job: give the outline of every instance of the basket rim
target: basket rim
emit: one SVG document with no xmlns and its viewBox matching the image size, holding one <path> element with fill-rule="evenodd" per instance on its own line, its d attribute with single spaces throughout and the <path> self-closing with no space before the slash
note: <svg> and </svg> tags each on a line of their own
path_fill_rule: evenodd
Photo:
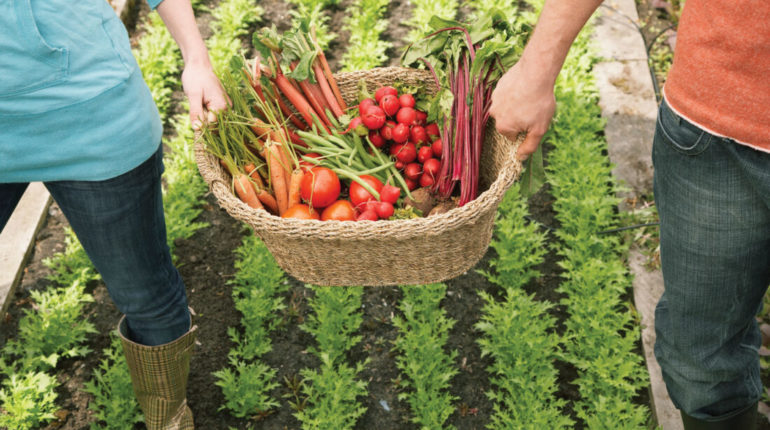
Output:
<svg viewBox="0 0 770 430">
<path fill-rule="evenodd" d="M 509 160 L 503 165 L 492 183 L 472 201 L 460 207 L 453 208 L 445 213 L 408 219 L 371 221 L 307 220 L 280 217 L 265 210 L 254 209 L 245 204 L 232 193 L 228 184 L 212 173 L 225 173 L 221 166 L 215 162 L 215 157 L 206 150 L 197 132 L 194 141 L 195 156 L 201 175 L 219 202 L 232 216 L 251 225 L 258 233 L 262 231 L 269 232 L 270 225 L 278 223 L 282 225 L 281 234 L 292 237 L 337 240 L 341 225 L 351 236 L 364 237 L 361 233 L 372 233 L 372 226 L 377 227 L 376 232 L 377 237 L 402 237 L 413 236 L 415 230 L 428 234 L 433 231 L 437 234 L 450 228 L 454 225 L 465 224 L 469 218 L 475 218 L 492 207 L 496 209 L 504 193 L 517 178 L 521 170 L 521 163 L 515 155 L 523 137 L 514 142 L 501 135 L 510 147 Z M 363 75 L 373 72 L 428 72 L 423 70 L 400 67 L 379 67 L 367 70 L 336 74 L 336 76 L 348 76 Z M 494 120 L 490 119 L 489 127 L 493 127 Z M 240 212 L 248 213 L 248 218 L 243 216 Z M 230 211 L 231 207 L 239 211 Z M 312 230 L 306 229 L 312 225 Z"/>
</svg>

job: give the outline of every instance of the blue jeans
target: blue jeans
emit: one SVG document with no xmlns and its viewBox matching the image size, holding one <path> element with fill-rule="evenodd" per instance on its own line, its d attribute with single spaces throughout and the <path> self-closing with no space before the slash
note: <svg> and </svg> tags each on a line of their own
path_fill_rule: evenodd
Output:
<svg viewBox="0 0 770 430">
<path fill-rule="evenodd" d="M 660 217 L 661 260 L 665 291 L 656 308 L 655 323 L 657 338 L 655 350 L 670 395 L 675 405 L 692 417 L 704 420 L 719 420 L 758 401 L 762 391 L 758 353 L 762 338 L 754 317 L 762 307 L 763 297 L 770 282 L 770 154 L 709 134 L 675 114 L 664 101 L 660 107 L 653 148 L 655 198 Z"/>
<path fill-rule="evenodd" d="M 128 336 L 136 342 L 151 346 L 163 344 L 178 338 L 190 329 L 190 318 L 184 284 L 172 261 L 167 243 L 160 179 L 163 171 L 162 146 L 146 161 L 131 171 L 105 181 L 47 181 L 45 185 L 63 212 L 94 265 L 101 275 L 117 308 L 126 315 Z M 0 230 L 5 223 L 27 184 L 0 184 Z"/>
</svg>

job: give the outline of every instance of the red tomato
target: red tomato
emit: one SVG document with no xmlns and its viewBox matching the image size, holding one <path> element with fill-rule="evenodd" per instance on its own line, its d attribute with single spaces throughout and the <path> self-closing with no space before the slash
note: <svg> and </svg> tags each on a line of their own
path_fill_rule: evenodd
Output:
<svg viewBox="0 0 770 430">
<path fill-rule="evenodd" d="M 368 136 L 370 141 L 375 147 L 380 148 L 385 145 L 385 141 L 383 137 L 381 135 L 379 131 L 375 130 L 371 130 Z"/>
<path fill-rule="evenodd" d="M 401 107 L 399 103 L 399 99 L 393 95 L 388 94 L 383 96 L 379 103 L 379 105 L 388 116 L 390 117 L 394 116 L 398 112 Z"/>
<path fill-rule="evenodd" d="M 398 144 L 391 146 L 390 155 L 392 155 L 399 161 L 405 163 L 410 163 L 414 161 L 417 157 L 417 153 L 415 145 L 410 142 L 406 142 L 408 143 Z"/>
<path fill-rule="evenodd" d="M 362 114 L 367 111 L 365 110 L 369 107 L 377 104 L 375 100 L 371 98 L 364 98 L 359 104 L 359 115 L 364 115 Z"/>
<path fill-rule="evenodd" d="M 375 100 L 379 103 L 384 96 L 386 95 L 390 95 L 397 96 L 398 94 L 397 90 L 394 87 L 390 86 L 385 86 L 378 88 L 375 92 Z"/>
<path fill-rule="evenodd" d="M 363 124 L 365 125 L 368 130 L 378 130 L 384 125 L 386 120 L 385 113 L 379 106 L 369 106 L 366 110 L 362 117 Z"/>
<path fill-rule="evenodd" d="M 418 145 L 423 143 L 427 141 L 427 134 L 424 127 L 417 125 L 413 125 L 410 130 L 410 141 Z"/>
<path fill-rule="evenodd" d="M 349 193 L 350 200 L 356 208 L 358 207 L 367 201 L 374 200 L 374 196 L 368 192 L 362 185 L 355 181 L 352 181 L 350 186 Z M 370 186 L 379 193 L 383 185 L 381 181 L 374 177 L 369 175 L 361 175 L 359 178 Z"/>
<path fill-rule="evenodd" d="M 394 212 L 394 207 L 392 203 L 382 201 L 377 203 L 376 208 L 376 213 L 379 218 L 383 219 L 387 219 L 392 216 Z"/>
<path fill-rule="evenodd" d="M 321 220 L 325 221 L 330 220 L 336 220 L 343 221 L 356 219 L 355 209 L 349 200 L 337 200 L 323 210 L 321 216 Z"/>
<path fill-rule="evenodd" d="M 419 148 L 417 155 L 417 160 L 421 163 L 425 163 L 425 161 L 431 158 L 432 158 L 433 154 L 432 148 L 429 146 L 423 146 Z"/>
<path fill-rule="evenodd" d="M 402 123 L 398 123 L 392 130 L 392 140 L 397 143 L 403 143 L 407 141 L 409 136 L 409 126 Z"/>
<path fill-rule="evenodd" d="M 423 169 L 424 173 L 430 175 L 433 179 L 438 175 L 440 168 L 440 161 L 434 158 L 430 158 L 423 163 Z"/>
<path fill-rule="evenodd" d="M 378 216 L 375 210 L 371 209 L 372 210 L 367 210 L 361 213 L 356 219 L 356 221 L 362 221 L 367 220 L 372 221 L 376 221 L 378 220 Z"/>
<path fill-rule="evenodd" d="M 396 115 L 396 119 L 397 123 L 403 124 L 407 126 L 411 126 L 415 121 L 417 117 L 416 111 L 412 108 L 408 107 L 403 108 L 399 109 Z"/>
<path fill-rule="evenodd" d="M 408 107 L 412 108 L 415 106 L 415 102 L 414 98 L 412 94 L 402 94 L 398 99 L 399 102 L 401 107 Z"/>
<path fill-rule="evenodd" d="M 442 155 L 443 150 L 442 139 L 438 139 L 433 142 L 431 146 L 434 156 L 440 159 Z"/>
<path fill-rule="evenodd" d="M 425 126 L 425 130 L 426 132 L 429 137 L 437 137 L 441 134 L 440 133 L 438 126 L 436 123 L 430 123 Z"/>
<path fill-rule="evenodd" d="M 301 181 L 300 188 L 300 195 L 303 200 L 309 202 L 312 207 L 316 209 L 323 208 L 334 202 L 338 197 L 340 193 L 341 187 L 339 179 L 335 172 L 327 168 L 318 166 L 313 168 L 305 173 Z"/>
<path fill-rule="evenodd" d="M 404 175 L 408 178 L 414 180 L 418 180 L 423 171 L 422 166 L 418 163 L 413 162 L 406 165 L 404 169 Z"/>
<path fill-rule="evenodd" d="M 380 197 L 381 201 L 387 202 L 392 204 L 396 203 L 400 195 L 400 188 L 389 184 L 385 184 L 380 191 Z"/>
<path fill-rule="evenodd" d="M 393 139 L 392 132 L 396 125 L 395 121 L 387 120 L 384 126 L 380 129 L 380 133 L 385 140 L 391 140 Z"/>
<path fill-rule="evenodd" d="M 300 203 L 292 206 L 286 210 L 282 216 L 284 218 L 309 219 L 320 219 L 318 212 L 314 210 L 305 204 Z"/>
<path fill-rule="evenodd" d="M 428 187 L 433 185 L 435 181 L 433 177 L 427 173 L 423 173 L 419 180 L 419 183 L 421 187 Z"/>
</svg>

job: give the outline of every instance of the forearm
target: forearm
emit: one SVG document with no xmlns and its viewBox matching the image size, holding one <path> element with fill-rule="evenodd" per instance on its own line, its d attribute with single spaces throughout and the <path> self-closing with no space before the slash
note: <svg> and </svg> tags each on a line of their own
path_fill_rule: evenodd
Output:
<svg viewBox="0 0 770 430">
<path fill-rule="evenodd" d="M 156 9 L 180 49 L 185 65 L 198 64 L 208 65 L 210 62 L 208 53 L 196 23 L 193 11 L 189 0 L 163 0 Z"/>
<path fill-rule="evenodd" d="M 553 85 L 557 77 L 572 44 L 580 31 L 587 21 L 602 2 L 601 0 L 547 0 L 544 5 L 532 36 L 525 49 L 520 60 L 521 66 L 533 70 L 537 70 L 539 75 L 546 79 L 549 85 Z"/>
</svg>

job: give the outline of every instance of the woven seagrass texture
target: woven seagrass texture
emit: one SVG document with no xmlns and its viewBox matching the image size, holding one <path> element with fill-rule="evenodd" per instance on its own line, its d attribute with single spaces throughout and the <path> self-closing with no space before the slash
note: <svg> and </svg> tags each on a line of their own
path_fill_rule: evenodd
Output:
<svg viewBox="0 0 770 430">
<path fill-rule="evenodd" d="M 483 256 L 490 242 L 496 210 L 505 192 L 519 176 L 521 164 L 514 155 L 518 144 L 508 140 L 494 130 L 490 123 L 484 142 L 480 172 L 480 195 L 472 202 L 439 215 L 409 220 L 346 222 L 285 219 L 248 207 L 231 193 L 231 178 L 198 141 L 195 146 L 196 160 L 201 174 L 222 207 L 233 217 L 249 224 L 271 252 L 280 266 L 291 275 L 303 282 L 328 286 L 355 285 L 410 285 L 444 281 L 464 273 Z M 379 86 L 399 81 L 408 84 L 425 84 L 435 91 L 432 75 L 428 71 L 392 67 L 334 75 L 346 101 L 355 103 L 361 80 L 365 80 L 370 93 Z"/>
</svg>

